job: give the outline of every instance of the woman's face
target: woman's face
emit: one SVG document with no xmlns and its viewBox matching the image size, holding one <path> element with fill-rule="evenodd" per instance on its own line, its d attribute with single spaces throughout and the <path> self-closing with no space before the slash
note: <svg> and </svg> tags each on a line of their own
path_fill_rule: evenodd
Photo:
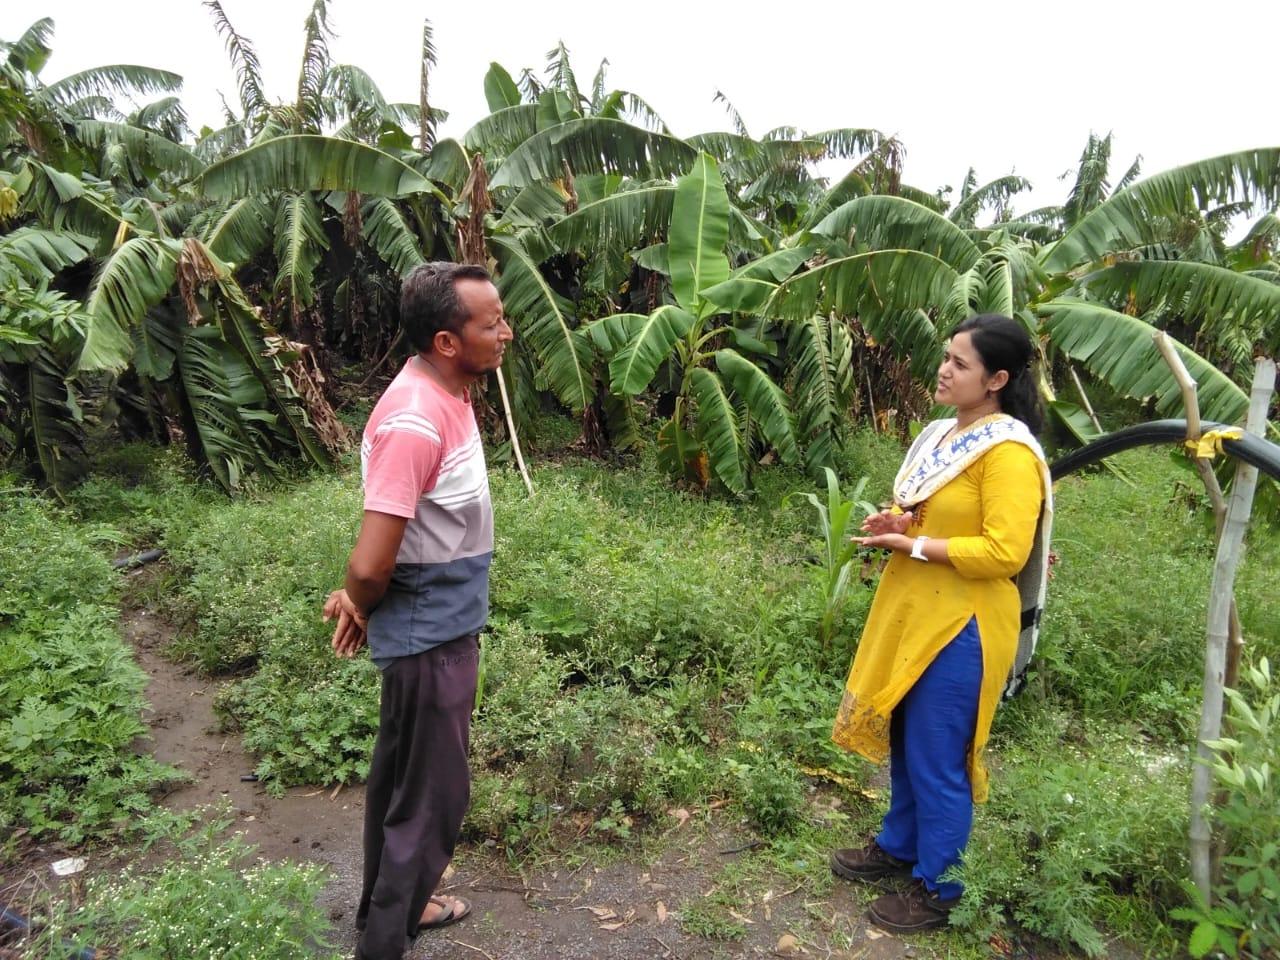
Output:
<svg viewBox="0 0 1280 960">
<path fill-rule="evenodd" d="M 938 383 L 933 398 L 939 403 L 953 406 L 960 410 L 970 409 L 991 401 L 998 391 L 1008 381 L 1008 372 L 1000 371 L 993 375 L 988 373 L 972 341 L 971 335 L 967 330 L 956 334 L 949 342 L 938 372 Z"/>
</svg>

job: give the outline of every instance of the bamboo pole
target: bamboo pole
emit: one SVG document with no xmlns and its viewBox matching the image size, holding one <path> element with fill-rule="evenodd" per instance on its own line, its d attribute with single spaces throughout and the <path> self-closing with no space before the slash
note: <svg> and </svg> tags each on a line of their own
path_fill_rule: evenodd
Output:
<svg viewBox="0 0 1280 960">
<path fill-rule="evenodd" d="M 1202 427 L 1198 404 L 1197 384 L 1190 374 L 1167 334 L 1158 330 L 1153 336 L 1158 349 L 1171 369 L 1182 395 L 1186 416 L 1188 441 L 1197 442 L 1202 434 Z M 1209 460 L 1193 456 L 1193 463 L 1205 487 L 1215 519 L 1215 542 L 1221 538 L 1227 510 L 1227 503 L 1220 484 Z M 1230 607 L 1230 639 L 1225 670 L 1225 682 L 1227 687 L 1234 687 L 1238 672 L 1238 665 L 1243 646 L 1242 632 L 1236 604 L 1233 594 Z"/>
<path fill-rule="evenodd" d="M 1094 427 L 1100 435 L 1103 431 L 1099 420 L 1097 417 L 1081 381 L 1073 365 L 1068 364 L 1068 372 L 1080 396 L 1083 407 Z"/>
<path fill-rule="evenodd" d="M 1206 744 L 1219 738 L 1221 729 L 1224 675 L 1235 573 L 1243 548 L 1244 534 L 1250 517 L 1257 480 L 1257 468 L 1241 462 L 1237 465 L 1232 493 L 1216 554 L 1207 619 L 1203 703 L 1197 743 L 1197 763 L 1192 773 L 1190 846 L 1192 878 L 1208 904 L 1212 902 L 1212 857 L 1211 832 L 1205 815 L 1211 788 L 1211 764 L 1214 753 Z M 1260 433 L 1265 427 L 1266 413 L 1275 382 L 1276 366 L 1274 361 L 1264 358 L 1257 361 L 1250 398 L 1249 426 Z"/>
<path fill-rule="evenodd" d="M 507 426 L 512 443 L 512 449 L 521 475 L 529 495 L 533 496 L 534 490 L 523 457 L 518 436 L 516 432 L 511 405 L 508 394 L 502 369 L 499 368 L 495 371 Z"/>
</svg>

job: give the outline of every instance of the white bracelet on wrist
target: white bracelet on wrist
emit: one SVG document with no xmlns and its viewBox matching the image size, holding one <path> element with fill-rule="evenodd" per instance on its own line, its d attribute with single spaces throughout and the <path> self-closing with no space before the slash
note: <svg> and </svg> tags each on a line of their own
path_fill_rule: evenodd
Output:
<svg viewBox="0 0 1280 960">
<path fill-rule="evenodd" d="M 924 543 L 930 538 L 926 536 L 917 536 L 914 541 L 910 553 L 911 558 L 927 563 L 928 559 L 923 551 Z"/>
</svg>

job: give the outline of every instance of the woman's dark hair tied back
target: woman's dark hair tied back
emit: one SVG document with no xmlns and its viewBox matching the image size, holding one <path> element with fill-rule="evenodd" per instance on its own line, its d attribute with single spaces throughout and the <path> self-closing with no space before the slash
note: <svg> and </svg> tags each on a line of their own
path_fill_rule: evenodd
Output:
<svg viewBox="0 0 1280 960">
<path fill-rule="evenodd" d="M 1001 411 L 1024 422 L 1034 435 L 1040 432 L 1043 419 L 1039 398 L 1031 371 L 1036 355 L 1035 346 L 1026 328 L 1016 320 L 1000 314 L 980 314 L 968 318 L 956 328 L 955 333 L 967 332 L 989 375 L 1005 369 L 1010 379 L 997 395 Z"/>
</svg>

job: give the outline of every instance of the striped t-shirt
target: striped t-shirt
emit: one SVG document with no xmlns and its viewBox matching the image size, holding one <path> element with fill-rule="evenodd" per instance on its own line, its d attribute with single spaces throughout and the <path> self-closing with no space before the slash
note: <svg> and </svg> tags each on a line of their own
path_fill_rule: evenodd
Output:
<svg viewBox="0 0 1280 960">
<path fill-rule="evenodd" d="M 371 656 L 378 667 L 482 629 L 488 616 L 489 567 L 493 548 L 493 516 L 482 445 L 471 403 L 448 393 L 425 369 L 420 356 L 410 358 L 379 400 L 364 431 L 361 450 L 365 510 L 409 518 L 387 592 L 368 620 L 368 640 Z"/>
</svg>

